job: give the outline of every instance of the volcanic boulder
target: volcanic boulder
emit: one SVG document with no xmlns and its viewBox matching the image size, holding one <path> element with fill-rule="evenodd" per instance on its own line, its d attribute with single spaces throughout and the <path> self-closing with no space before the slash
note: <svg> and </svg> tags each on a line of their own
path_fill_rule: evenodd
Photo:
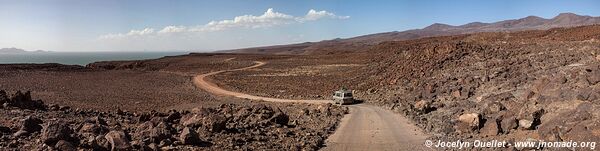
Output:
<svg viewBox="0 0 600 151">
<path fill-rule="evenodd" d="M 21 121 L 21 126 L 19 131 L 14 134 L 15 137 L 17 137 L 40 131 L 44 128 L 40 125 L 41 123 L 42 125 L 43 121 L 37 118 L 31 116 L 27 116 L 26 118 Z"/>
<path fill-rule="evenodd" d="M 48 145 L 52 146 L 56 144 L 58 141 L 63 140 L 72 140 L 72 137 L 73 131 L 69 126 L 68 124 L 62 121 L 52 121 L 47 123 L 42 132 L 42 138 L 41 136 L 42 141 Z"/>
<path fill-rule="evenodd" d="M 171 138 L 172 134 L 172 132 L 171 134 L 172 129 L 170 125 L 164 122 L 161 122 L 153 128 L 152 129 L 150 132 L 150 137 L 152 140 L 159 141 Z"/>
<path fill-rule="evenodd" d="M 289 121 L 289 117 L 285 114 L 279 109 L 277 109 L 277 110 L 273 115 L 268 121 L 272 122 L 276 124 L 283 125 L 287 125 Z M 329 109 L 326 110 L 329 111 Z M 329 115 L 331 115 L 330 113 Z"/>
<path fill-rule="evenodd" d="M 118 131 L 114 130 L 106 134 L 105 138 L 110 144 L 110 149 L 113 150 L 130 150 L 131 148 L 131 144 L 130 146 L 129 140 L 126 135 L 123 131 Z"/>
<path fill-rule="evenodd" d="M 458 121 L 458 123 L 455 128 L 459 133 L 466 133 L 478 130 L 479 128 L 480 123 L 481 115 L 477 113 L 467 113 L 459 116 Z"/>
<path fill-rule="evenodd" d="M 511 130 L 516 129 L 518 126 L 517 119 L 515 117 L 511 116 L 503 118 L 500 125 L 501 125 L 501 129 L 504 134 L 508 134 Z"/>
<path fill-rule="evenodd" d="M 1 105 L 9 101 L 9 99 L 7 95 L 6 91 L 2 90 L 0 90 L 0 105 Z"/>
<path fill-rule="evenodd" d="M 145 143 L 159 143 L 163 140 L 166 139 L 170 139 L 173 133 L 173 129 L 168 123 L 162 122 L 159 123 L 155 125 L 155 124 L 150 121 L 147 121 L 137 126 L 136 130 L 134 134 L 135 139 L 141 140 L 145 140 L 150 141 Z"/>
<path fill-rule="evenodd" d="M 227 120 L 225 117 L 218 115 L 212 114 L 204 118 L 203 123 L 203 127 L 207 130 L 211 132 L 220 132 L 220 131 L 225 129 Z"/>
<path fill-rule="evenodd" d="M 188 127 L 185 127 L 181 133 L 179 137 L 179 141 L 183 143 L 183 144 L 190 145 L 195 145 L 200 143 L 200 140 L 198 134 L 192 129 Z"/>
<path fill-rule="evenodd" d="M 484 137 L 495 136 L 500 132 L 499 125 L 498 127 L 498 122 L 494 119 L 490 119 L 486 121 L 484 125 L 480 130 L 480 135 Z"/>
<path fill-rule="evenodd" d="M 594 71 L 591 73 L 590 74 L 587 78 L 588 82 L 592 85 L 594 85 L 600 82 L 600 70 L 595 70 L 597 71 Z"/>
<path fill-rule="evenodd" d="M 95 117 L 93 118 L 89 118 L 85 120 L 79 131 L 81 133 L 87 133 L 95 135 L 107 133 L 109 129 L 105 120 L 99 117 Z"/>
<path fill-rule="evenodd" d="M 0 124 L 0 134 L 5 133 L 10 133 L 11 131 L 12 130 L 8 127 L 2 126 Z"/>
<path fill-rule="evenodd" d="M 77 149 L 74 145 L 69 142 L 62 140 L 61 140 L 56 143 L 55 148 L 56 149 L 60 151 L 76 151 Z"/>
<path fill-rule="evenodd" d="M 46 108 L 44 104 L 41 100 L 32 100 L 31 97 L 30 91 L 23 93 L 21 91 L 17 91 L 14 95 L 11 96 L 9 100 L 7 100 L 3 101 L 7 104 L 7 106 L 15 107 L 23 109 L 40 110 L 45 110 Z"/>
</svg>

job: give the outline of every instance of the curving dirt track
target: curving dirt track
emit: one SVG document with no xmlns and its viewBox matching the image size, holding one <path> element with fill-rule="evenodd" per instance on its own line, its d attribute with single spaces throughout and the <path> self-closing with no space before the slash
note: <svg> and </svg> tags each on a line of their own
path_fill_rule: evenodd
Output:
<svg viewBox="0 0 600 151">
<path fill-rule="evenodd" d="M 236 92 L 226 90 L 219 87 L 215 84 L 207 81 L 206 79 L 208 76 L 215 75 L 220 73 L 227 72 L 243 70 L 259 67 L 264 65 L 267 63 L 259 61 L 255 61 L 256 64 L 252 66 L 241 68 L 229 70 L 224 70 L 212 72 L 195 76 L 193 81 L 196 86 L 208 92 L 216 95 L 227 96 L 232 96 L 245 99 L 258 100 L 273 102 L 277 102 L 300 103 L 313 103 L 317 104 L 328 103 L 332 103 L 332 100 L 300 100 L 282 99 L 263 97 L 257 96 Z"/>
<path fill-rule="evenodd" d="M 423 144 L 427 136 L 421 132 L 419 128 L 411 124 L 409 120 L 399 115 L 387 110 L 375 106 L 362 104 L 356 105 L 349 105 L 350 113 L 343 118 L 337 130 L 327 141 L 326 146 L 323 150 L 391 150 L 427 150 L 427 148 L 423 148 Z M 259 67 L 265 65 L 265 62 L 255 61 L 256 65 L 237 69 L 217 71 L 195 76 L 193 80 L 196 86 L 212 94 L 224 96 L 232 96 L 240 98 L 273 102 L 306 103 L 313 103 L 317 104 L 326 103 L 332 103 L 332 100 L 300 100 L 282 99 L 263 97 L 237 92 L 229 91 L 219 87 L 217 85 L 206 80 L 210 76 L 225 72 L 244 70 Z"/>
</svg>

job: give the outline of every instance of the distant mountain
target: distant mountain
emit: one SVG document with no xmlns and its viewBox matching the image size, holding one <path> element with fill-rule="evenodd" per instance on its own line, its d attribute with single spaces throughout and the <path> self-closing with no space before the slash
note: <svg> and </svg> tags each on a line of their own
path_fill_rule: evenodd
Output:
<svg viewBox="0 0 600 151">
<path fill-rule="evenodd" d="M 53 51 L 39 50 L 34 51 L 32 52 L 39 53 L 48 53 Z"/>
<path fill-rule="evenodd" d="M 12 48 L 1 48 L 0 51 L 0 53 L 24 53 L 28 51 L 22 50 L 24 49 Z"/>
<path fill-rule="evenodd" d="M 22 49 L 16 48 L 12 47 L 14 48 L 2 48 L 0 49 L 0 53 L 47 53 L 52 51 L 39 50 L 33 51 L 27 51 Z"/>
<path fill-rule="evenodd" d="M 436 23 L 421 29 L 416 29 L 399 32 L 398 31 L 372 34 L 345 39 L 328 40 L 319 42 L 262 47 L 240 49 L 221 51 L 222 52 L 247 53 L 293 54 L 329 53 L 332 53 L 361 50 L 365 50 L 368 46 L 387 41 L 394 41 L 415 39 L 427 37 L 452 35 L 485 32 L 504 32 L 528 30 L 543 30 L 560 27 L 569 27 L 600 24 L 600 17 L 585 16 L 572 13 L 562 13 L 552 19 L 547 19 L 535 16 L 530 16 L 519 19 L 508 20 L 491 23 L 474 22 L 458 26 L 449 25 L 440 23 Z"/>
</svg>

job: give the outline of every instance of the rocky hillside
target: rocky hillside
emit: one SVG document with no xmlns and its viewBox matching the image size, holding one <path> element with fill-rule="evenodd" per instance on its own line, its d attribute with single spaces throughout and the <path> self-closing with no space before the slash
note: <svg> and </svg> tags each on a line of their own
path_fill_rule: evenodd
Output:
<svg viewBox="0 0 600 151">
<path fill-rule="evenodd" d="M 600 24 L 600 17 L 584 16 L 571 13 L 562 13 L 553 18 L 547 19 L 535 16 L 529 16 L 524 18 L 501 21 L 490 23 L 475 22 L 457 26 L 436 23 L 422 29 L 417 29 L 398 32 L 399 31 L 373 34 L 344 39 L 327 40 L 319 42 L 274 46 L 251 48 L 224 51 L 224 52 L 247 53 L 272 54 L 317 54 L 340 53 L 360 51 L 366 51 L 369 47 L 382 42 L 389 41 L 396 41 L 438 36 L 466 34 L 470 33 L 489 32 L 514 31 L 533 30 L 543 30 L 561 27 L 570 27 Z"/>
<path fill-rule="evenodd" d="M 422 127 L 435 135 L 465 138 L 503 138 L 553 140 L 600 140 L 598 133 L 600 116 L 596 111 L 600 104 L 600 26 L 586 26 L 573 28 L 560 28 L 543 31 L 527 31 L 511 33 L 487 33 L 429 38 L 405 41 L 385 42 L 372 49 L 373 54 L 377 54 L 365 75 L 371 75 L 372 87 L 379 88 L 364 92 L 367 99 L 412 117 Z"/>
</svg>

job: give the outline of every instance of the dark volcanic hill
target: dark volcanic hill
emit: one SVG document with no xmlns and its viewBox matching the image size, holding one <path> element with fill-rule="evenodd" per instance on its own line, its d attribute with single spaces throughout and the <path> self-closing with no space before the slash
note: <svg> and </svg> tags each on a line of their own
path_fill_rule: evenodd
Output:
<svg viewBox="0 0 600 151">
<path fill-rule="evenodd" d="M 597 24 L 600 24 L 600 17 L 584 16 L 571 13 L 562 13 L 552 19 L 547 19 L 535 16 L 530 16 L 519 19 L 508 20 L 491 23 L 474 22 L 458 26 L 436 23 L 422 29 L 416 29 L 399 32 L 397 31 L 373 34 L 344 39 L 327 40 L 318 42 L 309 42 L 296 44 L 260 47 L 231 50 L 226 50 L 222 52 L 247 53 L 289 54 L 323 54 L 367 50 L 368 47 L 385 41 L 394 41 L 416 39 L 425 37 L 442 36 L 486 32 L 518 31 L 529 30 L 542 30 L 560 27 L 570 27 Z"/>
</svg>

